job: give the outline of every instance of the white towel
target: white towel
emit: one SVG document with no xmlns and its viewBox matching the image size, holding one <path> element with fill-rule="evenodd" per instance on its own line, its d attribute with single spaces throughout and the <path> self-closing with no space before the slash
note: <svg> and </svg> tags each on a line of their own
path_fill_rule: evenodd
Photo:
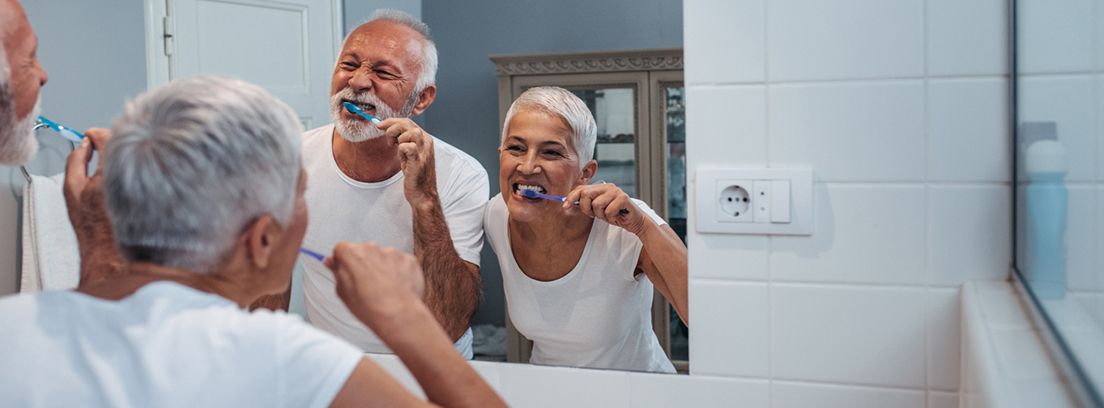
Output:
<svg viewBox="0 0 1104 408">
<path fill-rule="evenodd" d="M 70 223 L 62 188 L 64 173 L 49 177 L 32 175 L 32 181 L 24 187 L 22 238 L 22 272 L 20 292 L 30 292 L 42 290 L 71 289 L 76 287 L 79 282 L 80 263 L 78 246 L 75 233 Z"/>
</svg>

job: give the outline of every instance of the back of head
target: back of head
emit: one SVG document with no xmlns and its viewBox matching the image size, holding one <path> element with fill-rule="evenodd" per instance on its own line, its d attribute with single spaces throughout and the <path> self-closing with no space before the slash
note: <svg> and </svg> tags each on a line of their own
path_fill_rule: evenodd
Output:
<svg viewBox="0 0 1104 408">
<path fill-rule="evenodd" d="M 435 78 L 438 67 L 438 53 L 427 24 L 410 14 L 400 10 L 384 8 L 375 10 L 370 16 L 367 21 L 357 26 L 357 28 L 380 21 L 390 22 L 404 26 L 420 34 L 424 41 L 421 55 L 416 56 L 420 67 L 419 78 L 413 89 L 413 94 L 417 94 L 428 87 L 435 84 Z M 350 30 L 350 36 L 358 30 Z"/>
<path fill-rule="evenodd" d="M 530 88 L 521 94 L 511 105 L 506 116 L 500 142 L 505 141 L 508 135 L 510 121 L 519 111 L 528 111 L 544 113 L 561 119 L 569 126 L 572 132 L 572 140 L 579 162 L 580 168 L 584 167 L 593 157 L 597 136 L 597 127 L 592 114 L 584 101 L 564 88 L 549 86 Z"/>
<path fill-rule="evenodd" d="M 213 77 L 199 77 L 178 81 L 151 91 L 130 102 L 113 125 L 113 135 L 104 152 L 104 193 L 117 244 L 124 258 L 205 273 L 225 260 L 244 228 L 259 216 L 270 214 L 285 227 L 291 218 L 300 168 L 300 123 L 291 108 L 257 86 L 237 80 Z"/>
</svg>

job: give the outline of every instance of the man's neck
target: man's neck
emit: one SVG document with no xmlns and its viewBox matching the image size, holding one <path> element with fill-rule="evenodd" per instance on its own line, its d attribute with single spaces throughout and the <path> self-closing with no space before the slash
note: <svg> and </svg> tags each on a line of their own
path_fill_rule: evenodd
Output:
<svg viewBox="0 0 1104 408">
<path fill-rule="evenodd" d="M 333 156 L 340 171 L 352 179 L 362 182 L 379 182 L 389 179 L 401 170 L 401 163 L 397 146 L 389 137 L 379 137 L 356 143 L 350 142 L 342 137 L 335 128 L 332 136 Z"/>
<path fill-rule="evenodd" d="M 215 294 L 234 302 L 244 307 L 262 295 L 249 285 L 238 282 L 216 273 L 197 273 L 175 268 L 145 263 L 138 262 L 130 264 L 126 274 L 104 280 L 77 290 L 88 295 L 110 300 L 120 300 L 131 295 L 145 285 L 159 281 L 170 281 L 204 292 Z"/>
</svg>

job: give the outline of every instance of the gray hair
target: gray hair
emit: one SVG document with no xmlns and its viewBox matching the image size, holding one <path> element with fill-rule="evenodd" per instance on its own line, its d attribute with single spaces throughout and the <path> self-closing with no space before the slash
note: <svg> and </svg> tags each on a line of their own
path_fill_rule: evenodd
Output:
<svg viewBox="0 0 1104 408">
<path fill-rule="evenodd" d="M 259 87 L 239 80 L 214 77 L 198 77 L 177 81 L 149 92 L 128 103 L 123 113 L 113 124 L 113 135 L 104 152 L 104 194 L 116 241 L 124 258 L 205 273 L 225 261 L 242 231 L 258 217 L 269 214 L 286 227 L 291 219 L 300 169 L 300 135 L 303 129 L 291 108 Z"/>
<path fill-rule="evenodd" d="M 345 41 L 361 27 L 377 21 L 389 21 L 407 27 L 419 33 L 423 38 L 422 56 L 418 56 L 417 61 L 421 69 L 411 97 L 414 97 L 430 86 L 435 85 L 435 79 L 438 67 L 438 55 L 435 43 L 431 37 L 429 26 L 409 13 L 394 9 L 385 8 L 375 10 L 369 17 L 367 21 L 359 25 L 346 36 Z"/>
<path fill-rule="evenodd" d="M 578 97 L 564 88 L 547 86 L 530 88 L 520 95 L 512 104 L 506 115 L 503 127 L 501 142 L 505 142 L 508 135 L 510 122 L 517 113 L 523 111 L 534 111 L 549 114 L 560 118 L 566 122 L 572 131 L 572 141 L 579 160 L 580 168 L 584 167 L 593 157 L 597 136 L 597 127 L 592 114 L 584 102 Z"/>
</svg>

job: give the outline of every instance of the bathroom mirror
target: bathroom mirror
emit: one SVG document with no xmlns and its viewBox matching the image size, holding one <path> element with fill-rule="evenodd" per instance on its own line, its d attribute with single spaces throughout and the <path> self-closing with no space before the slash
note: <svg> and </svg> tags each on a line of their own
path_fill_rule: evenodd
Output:
<svg viewBox="0 0 1104 408">
<path fill-rule="evenodd" d="M 1056 352 L 1068 355 L 1068 375 L 1081 385 L 1082 400 L 1101 406 L 1104 386 L 1104 209 L 1104 94 L 1104 10 L 1098 2 L 1072 1 L 1016 0 L 1014 15 L 1014 76 L 1015 181 L 1016 271 L 1051 327 Z"/>
</svg>

